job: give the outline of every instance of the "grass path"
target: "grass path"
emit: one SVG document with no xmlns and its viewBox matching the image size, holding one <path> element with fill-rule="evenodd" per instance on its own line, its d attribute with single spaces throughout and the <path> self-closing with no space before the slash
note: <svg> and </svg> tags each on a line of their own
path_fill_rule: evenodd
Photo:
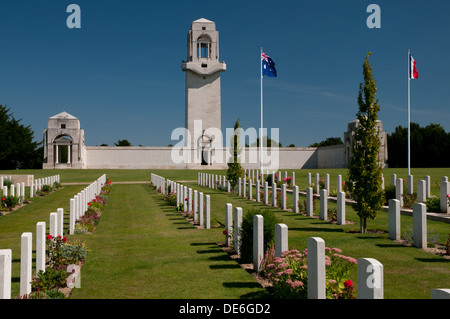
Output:
<svg viewBox="0 0 450 319">
<path fill-rule="evenodd" d="M 253 277 L 227 256 L 216 243 L 223 238 L 218 229 L 198 230 L 185 220 L 181 215 L 165 204 L 162 195 L 156 193 L 147 185 L 135 184 L 133 185 L 115 185 L 99 225 L 94 234 L 81 236 L 91 251 L 82 270 L 81 288 L 73 291 L 71 298 L 129 298 L 200 299 L 243 298 L 262 295 L 266 292 L 254 281 Z"/>
</svg>

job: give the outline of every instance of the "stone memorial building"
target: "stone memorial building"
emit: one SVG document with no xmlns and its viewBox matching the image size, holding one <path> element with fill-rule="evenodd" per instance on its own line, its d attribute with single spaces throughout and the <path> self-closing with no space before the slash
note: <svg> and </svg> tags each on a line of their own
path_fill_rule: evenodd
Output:
<svg viewBox="0 0 450 319">
<path fill-rule="evenodd" d="M 219 154 L 229 154 L 227 148 L 221 144 L 226 133 L 221 130 L 221 73 L 226 71 L 226 63 L 219 60 L 219 34 L 213 21 L 202 18 L 192 22 L 187 34 L 187 59 L 181 63 L 181 68 L 185 75 L 185 134 L 190 135 L 185 137 L 184 144 L 185 152 L 180 160 L 174 160 L 174 147 L 94 146 L 85 146 L 84 130 L 81 128 L 79 119 L 65 112 L 49 117 L 48 128 L 44 130 L 44 169 L 162 169 L 224 169 L 228 167 L 226 158 L 220 158 Z M 353 121 L 348 124 L 347 130 L 344 134 L 344 144 L 319 148 L 301 147 L 280 147 L 277 152 L 277 169 L 347 168 L 351 154 L 351 146 L 357 121 Z M 254 147 L 244 147 L 241 156 L 243 169 L 259 169 L 258 149 Z M 380 137 L 382 144 L 379 157 L 382 166 L 386 166 L 387 156 L 387 145 L 386 134 L 379 120 Z"/>
</svg>

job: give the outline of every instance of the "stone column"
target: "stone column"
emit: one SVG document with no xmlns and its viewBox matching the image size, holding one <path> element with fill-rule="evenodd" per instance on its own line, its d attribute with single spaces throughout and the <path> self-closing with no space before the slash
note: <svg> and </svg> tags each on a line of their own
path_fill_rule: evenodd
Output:
<svg viewBox="0 0 450 319">
<path fill-rule="evenodd" d="M 281 194 L 281 208 L 284 210 L 286 210 L 287 206 L 286 193 L 286 187 L 287 187 L 285 183 L 283 185 L 282 183 Z"/>
<path fill-rule="evenodd" d="M 307 241 L 307 247 L 308 253 L 307 258 L 308 270 L 307 268 L 308 276 L 308 299 L 326 299 L 325 272 L 325 243 L 323 239 L 318 237 L 309 237 Z"/>
<path fill-rule="evenodd" d="M 262 215 L 254 215 L 253 220 L 253 259 L 254 271 L 258 272 L 261 270 L 262 262 L 264 255 L 264 221 Z"/>
<path fill-rule="evenodd" d="M 252 184 L 252 180 L 250 179 L 248 183 L 248 197 L 251 201 L 252 199 L 252 186 L 253 188 Z"/>
</svg>

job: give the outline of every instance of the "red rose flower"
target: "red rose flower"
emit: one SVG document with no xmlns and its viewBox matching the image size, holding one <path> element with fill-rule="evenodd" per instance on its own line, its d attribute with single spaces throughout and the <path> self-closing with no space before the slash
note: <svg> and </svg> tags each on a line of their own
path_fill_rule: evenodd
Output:
<svg viewBox="0 0 450 319">
<path fill-rule="evenodd" d="M 353 286 L 353 282 L 349 280 L 347 280 L 344 282 L 344 286 L 347 288 L 352 287 Z"/>
<path fill-rule="evenodd" d="M 51 240 L 52 238 L 52 236 L 51 235 L 47 235 L 46 239 L 47 237 L 47 240 Z"/>
<path fill-rule="evenodd" d="M 66 236 L 65 238 L 64 236 L 62 239 L 63 242 L 66 242 L 67 240 Z"/>
<path fill-rule="evenodd" d="M 225 236 L 228 234 L 227 230 L 224 230 L 223 233 Z"/>
</svg>

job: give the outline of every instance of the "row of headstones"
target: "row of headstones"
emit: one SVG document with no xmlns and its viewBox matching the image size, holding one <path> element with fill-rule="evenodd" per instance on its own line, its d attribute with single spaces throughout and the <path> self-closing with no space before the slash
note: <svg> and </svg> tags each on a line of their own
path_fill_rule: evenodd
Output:
<svg viewBox="0 0 450 319">
<path fill-rule="evenodd" d="M 325 241 L 319 237 L 311 237 L 307 239 L 308 287 L 308 299 L 326 299 L 326 291 Z M 371 258 L 359 258 L 357 261 L 357 299 L 380 299 L 384 298 L 384 292 L 383 265 L 375 259 Z M 253 262 L 254 270 L 258 272 L 261 271 L 264 255 L 264 219 L 262 215 L 255 215 L 253 218 Z M 228 234 L 233 234 L 234 238 L 234 250 L 239 255 L 240 230 L 242 223 L 242 217 L 243 213 L 241 207 L 236 207 L 234 211 L 234 223 L 233 220 L 233 211 L 231 203 L 225 203 L 225 226 Z M 275 224 L 275 257 L 280 257 L 283 252 L 288 250 L 288 227 L 284 224 Z M 431 298 L 450 298 L 450 289 L 433 289 L 431 292 Z M 226 245 L 230 246 L 230 236 L 226 236 Z"/>
<path fill-rule="evenodd" d="M 276 171 L 264 170 L 261 171 L 261 175 L 260 170 L 250 169 L 244 169 L 244 179 L 250 179 L 254 181 L 258 180 L 259 178 L 260 182 L 266 181 L 264 176 L 272 175 L 272 180 L 273 182 L 280 181 L 282 176 L 281 171 Z M 291 185 L 294 186 L 295 184 L 295 172 L 292 171 L 289 175 L 287 171 L 284 171 L 283 177 L 283 181 L 287 180 L 290 176 L 291 180 Z"/>
<path fill-rule="evenodd" d="M 31 232 L 23 232 L 21 238 L 20 278 L 20 298 L 31 293 L 32 269 L 32 262 L 33 244 Z M 105 174 L 84 189 L 83 191 L 70 200 L 70 225 L 69 234 L 73 234 L 73 228 L 76 216 L 81 217 L 87 210 L 87 203 L 94 199 L 96 194 L 100 193 L 102 187 L 106 181 L 106 176 Z M 0 299 L 11 299 L 11 283 L 12 249 L 0 249 Z M 45 273 L 46 245 L 46 222 L 38 222 L 36 225 L 36 274 L 41 270 Z M 58 207 L 57 212 L 50 213 L 49 220 L 49 233 L 52 237 L 63 236 L 64 210 Z"/>
<path fill-rule="evenodd" d="M 153 173 L 151 173 L 151 181 L 162 194 L 168 195 L 172 193 L 176 194 L 176 199 L 177 207 L 180 207 L 180 204 L 183 204 L 183 212 L 187 213 L 192 211 L 194 223 L 198 223 L 202 227 L 209 230 L 211 227 L 211 215 L 210 204 L 211 202 L 210 195 L 204 195 L 203 192 L 199 192 L 182 184 L 160 176 Z"/>
<path fill-rule="evenodd" d="M 449 208 L 447 195 L 450 194 L 450 184 L 447 176 L 443 176 L 440 180 L 440 211 L 443 213 L 449 213 Z M 431 197 L 430 190 L 430 185 L 431 181 L 430 176 L 425 176 L 422 180 L 417 181 L 417 203 L 422 203 Z M 396 190 L 396 199 L 400 201 L 400 206 L 403 207 L 403 179 L 397 178 L 397 174 L 391 174 L 391 185 L 394 185 Z M 407 193 L 411 195 L 414 191 L 413 184 L 413 175 L 408 175 L 406 180 L 407 188 Z"/>
<path fill-rule="evenodd" d="M 106 174 L 103 175 L 83 189 L 76 195 L 70 199 L 70 204 L 69 233 L 70 235 L 74 234 L 76 221 L 80 219 L 83 215 L 84 216 L 89 207 L 88 203 L 95 199 L 101 192 L 102 187 L 106 184 Z"/>
<path fill-rule="evenodd" d="M 217 181 L 219 185 L 226 185 L 227 191 L 230 192 L 230 182 L 226 180 L 225 176 L 219 176 L 212 174 L 198 172 L 198 184 L 204 186 L 214 189 Z M 345 202 L 346 204 L 345 194 L 340 188 L 337 193 L 337 224 L 341 225 L 345 225 Z M 247 187 L 248 189 L 248 197 L 251 201 L 253 198 L 253 180 L 249 179 L 247 182 L 245 178 L 238 178 L 238 196 L 247 197 Z M 327 220 L 328 216 L 328 190 L 323 188 L 320 192 L 320 219 Z M 306 215 L 312 217 L 314 213 L 313 210 L 313 188 L 309 187 L 306 190 Z M 299 211 L 299 187 L 295 185 L 292 187 L 293 199 L 293 212 L 298 213 Z M 285 210 L 287 209 L 287 185 L 285 182 L 281 187 L 281 208 Z M 269 182 L 264 182 L 263 192 L 262 197 L 263 197 L 262 202 L 267 205 L 269 204 Z M 272 206 L 277 206 L 277 187 L 276 183 L 272 183 L 271 190 L 272 196 Z M 260 182 L 258 178 L 256 181 L 256 202 L 261 202 L 260 193 Z M 342 176 L 338 174 L 337 179 L 338 185 L 342 185 Z M 308 172 L 308 185 L 311 185 L 311 174 Z M 329 174 L 326 175 L 326 180 L 328 180 L 328 189 L 329 187 Z M 318 181 L 320 175 L 316 173 L 316 180 Z"/>
<path fill-rule="evenodd" d="M 4 185 L 5 178 L 11 180 L 11 176 L 0 176 L 0 185 L 3 192 L 3 196 L 7 196 L 20 197 L 25 197 L 25 183 L 23 182 L 10 185 L 10 190 L 8 193 L 8 187 Z M 34 180 L 31 181 L 30 190 L 30 198 L 33 198 L 37 190 L 42 188 L 43 185 L 47 185 L 52 186 L 56 182 L 60 183 L 60 175 L 54 175 L 52 176 L 46 177 Z"/>
<path fill-rule="evenodd" d="M 32 260 L 33 248 L 33 232 L 24 232 L 21 236 L 20 274 L 20 292 L 19 294 L 21 298 L 31 293 L 31 286 L 33 266 Z M 0 299 L 11 299 L 11 281 L 12 259 L 12 249 L 0 249 Z M 38 222 L 36 225 L 36 253 L 35 270 L 36 274 L 41 270 L 45 273 L 46 251 L 46 222 Z M 58 208 L 57 213 L 50 213 L 50 222 L 49 233 L 52 237 L 61 236 L 63 235 L 63 215 L 64 213 L 62 208 Z"/>
</svg>

